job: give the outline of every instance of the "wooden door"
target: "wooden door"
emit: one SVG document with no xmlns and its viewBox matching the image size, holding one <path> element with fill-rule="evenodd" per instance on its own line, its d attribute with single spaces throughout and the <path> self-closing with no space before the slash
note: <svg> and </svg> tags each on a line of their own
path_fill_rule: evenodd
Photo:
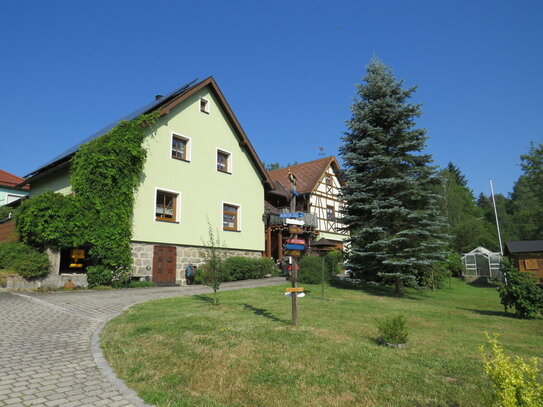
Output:
<svg viewBox="0 0 543 407">
<path fill-rule="evenodd" d="M 168 246 L 154 246 L 153 265 L 153 269 L 152 273 L 154 282 L 158 284 L 163 283 L 175 283 L 176 279 L 176 248 Z"/>
</svg>

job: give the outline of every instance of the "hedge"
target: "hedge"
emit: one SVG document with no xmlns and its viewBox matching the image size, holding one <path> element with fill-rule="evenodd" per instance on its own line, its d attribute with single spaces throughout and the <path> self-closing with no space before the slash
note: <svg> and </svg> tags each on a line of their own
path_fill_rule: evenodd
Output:
<svg viewBox="0 0 543 407">
<path fill-rule="evenodd" d="M 275 264 L 272 258 L 260 258 L 258 259 L 243 257 L 232 256 L 234 257 L 228 257 L 224 262 L 222 266 L 223 270 L 223 281 L 231 281 L 263 278 L 268 274 L 272 274 L 275 270 Z"/>
<path fill-rule="evenodd" d="M 0 268 L 11 270 L 25 278 L 45 277 L 49 272 L 50 266 L 49 259 L 47 255 L 27 245 L 17 242 L 5 242 L 0 244 Z"/>
</svg>

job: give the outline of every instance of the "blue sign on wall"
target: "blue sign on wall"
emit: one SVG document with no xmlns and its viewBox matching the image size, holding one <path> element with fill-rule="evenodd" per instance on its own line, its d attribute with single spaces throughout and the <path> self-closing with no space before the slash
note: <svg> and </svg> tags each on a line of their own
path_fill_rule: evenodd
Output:
<svg viewBox="0 0 543 407">
<path fill-rule="evenodd" d="M 279 216 L 281 218 L 300 218 L 304 217 L 305 214 L 302 212 L 296 212 L 292 213 L 280 213 Z"/>
<path fill-rule="evenodd" d="M 301 250 L 305 249 L 305 245 L 297 244 L 293 244 L 287 243 L 285 247 L 286 247 L 287 250 Z"/>
</svg>

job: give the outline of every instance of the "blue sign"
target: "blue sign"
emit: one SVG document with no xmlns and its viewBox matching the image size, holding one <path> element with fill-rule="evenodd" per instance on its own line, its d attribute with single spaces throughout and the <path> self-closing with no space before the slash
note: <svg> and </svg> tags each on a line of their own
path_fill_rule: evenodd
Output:
<svg viewBox="0 0 543 407">
<path fill-rule="evenodd" d="M 303 250 L 305 249 L 305 245 L 297 244 L 293 244 L 287 243 L 285 247 L 286 247 L 287 250 Z"/>
<path fill-rule="evenodd" d="M 293 213 L 280 213 L 279 216 L 281 218 L 300 218 L 304 217 L 305 214 L 302 212 L 297 212 Z"/>
</svg>

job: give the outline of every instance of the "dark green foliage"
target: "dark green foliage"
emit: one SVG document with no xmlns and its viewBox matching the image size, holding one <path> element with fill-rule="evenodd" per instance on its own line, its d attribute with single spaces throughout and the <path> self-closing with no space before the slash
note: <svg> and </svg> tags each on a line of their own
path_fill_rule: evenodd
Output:
<svg viewBox="0 0 543 407">
<path fill-rule="evenodd" d="M 508 259 L 504 259 L 502 266 L 502 271 L 505 275 L 507 282 L 501 283 L 498 287 L 498 291 L 506 312 L 510 308 L 514 308 L 516 315 L 522 318 L 529 318 L 534 316 L 539 313 L 543 313 L 543 290 L 536 285 L 536 280 L 531 273 L 521 272 L 512 265 Z"/>
<path fill-rule="evenodd" d="M 25 278 L 45 277 L 49 272 L 50 263 L 47 255 L 31 247 L 19 242 L 5 242 L 0 244 L 0 268 L 16 271 L 15 272 Z"/>
<path fill-rule="evenodd" d="M 398 315 L 396 316 L 388 317 L 384 319 L 379 323 L 378 328 L 380 337 L 378 338 L 383 342 L 393 344 L 403 344 L 407 343 L 408 336 L 407 321 L 403 315 Z"/>
<path fill-rule="evenodd" d="M 461 171 L 454 163 L 450 162 L 449 162 L 446 169 L 451 175 L 454 179 L 457 185 L 467 188 L 467 180 L 463 173 Z"/>
<path fill-rule="evenodd" d="M 71 161 L 71 184 L 74 195 L 64 196 L 54 193 L 44 193 L 25 202 L 17 219 L 17 227 L 23 241 L 39 247 L 68 248 L 90 245 L 89 255 L 95 265 L 101 265 L 112 272 L 111 283 L 117 286 L 126 284 L 129 278 L 132 260 L 130 244 L 134 201 L 134 193 L 140 182 L 147 151 L 141 146 L 147 133 L 146 129 L 156 121 L 158 112 L 147 115 L 143 115 L 129 122 L 121 122 L 112 130 L 106 134 L 81 146 Z"/>
<path fill-rule="evenodd" d="M 268 274 L 274 274 L 275 266 L 273 259 L 267 258 L 262 258 L 258 259 L 234 256 L 233 257 L 229 257 L 224 261 L 223 270 L 224 281 L 232 281 L 250 279 L 256 279 L 265 277 Z"/>
<path fill-rule="evenodd" d="M 151 281 L 130 281 L 127 286 L 127 288 L 142 288 L 155 287 L 157 286 L 156 283 L 155 283 Z"/>
<path fill-rule="evenodd" d="M 95 266 L 89 266 L 87 269 L 87 280 L 89 288 L 92 288 L 98 286 L 108 286 L 112 284 L 112 279 L 113 277 L 112 272 L 102 265 L 97 265 Z"/>
<path fill-rule="evenodd" d="M 325 263 L 331 275 L 337 274 L 343 271 L 343 252 L 338 250 L 334 250 L 327 253 L 325 257 Z"/>
<path fill-rule="evenodd" d="M 298 271 L 298 279 L 300 283 L 313 284 L 320 284 L 321 282 L 322 276 L 323 258 L 319 256 L 302 256 L 299 262 L 300 268 Z M 329 281 L 331 277 L 330 267 L 325 260 L 324 265 L 325 281 Z"/>
<path fill-rule="evenodd" d="M 457 253 L 450 253 L 447 258 L 445 262 L 445 269 L 449 272 L 451 276 L 457 277 L 461 277 L 463 275 L 465 268 L 463 264 L 461 259 L 461 255 Z"/>
<path fill-rule="evenodd" d="M 56 249 L 78 247 L 83 244 L 89 227 L 89 223 L 85 215 L 86 210 L 80 206 L 80 199 L 73 195 L 67 196 L 58 193 L 46 192 L 23 202 L 20 213 L 17 218 L 17 228 L 22 241 L 27 244 L 41 248 L 49 247 Z"/>
<path fill-rule="evenodd" d="M 408 103 L 415 88 L 403 89 L 403 82 L 395 79 L 391 71 L 380 61 L 373 59 L 367 68 L 367 73 L 363 84 L 358 85 L 358 97 L 351 107 L 352 117 L 347 123 L 348 130 L 345 134 L 340 150 L 344 163 L 344 174 L 347 185 L 342 190 L 343 198 L 348 202 L 342 220 L 351 229 L 351 247 L 347 261 L 349 269 L 358 277 L 377 280 L 379 276 L 393 276 L 397 287 L 414 277 L 425 273 L 433 264 L 446 256 L 445 248 L 447 236 L 444 232 L 446 225 L 439 206 L 440 196 L 437 191 L 441 182 L 431 165 L 432 159 L 430 155 L 422 153 L 427 138 L 424 129 L 415 129 L 415 118 L 421 115 L 420 105 Z"/>
</svg>

